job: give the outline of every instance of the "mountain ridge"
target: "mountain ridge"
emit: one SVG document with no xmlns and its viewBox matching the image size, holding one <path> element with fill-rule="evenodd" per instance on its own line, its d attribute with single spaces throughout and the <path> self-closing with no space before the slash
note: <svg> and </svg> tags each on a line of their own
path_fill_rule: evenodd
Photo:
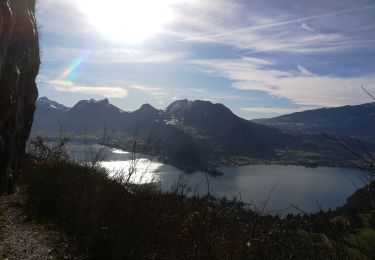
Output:
<svg viewBox="0 0 375 260">
<path fill-rule="evenodd" d="M 90 138 L 94 141 L 106 136 L 108 146 L 131 151 L 134 140 L 138 142 L 136 152 L 156 155 L 160 161 L 170 164 L 187 171 L 203 170 L 208 163 L 222 165 L 275 164 L 315 166 L 330 166 L 353 167 L 359 164 L 351 155 L 317 131 L 308 132 L 303 129 L 299 131 L 273 127 L 240 118 L 224 105 L 200 100 L 190 101 L 185 99 L 174 101 L 163 110 L 155 108 L 149 104 L 145 104 L 135 111 L 126 112 L 109 103 L 108 99 L 98 100 L 91 99 L 78 102 L 71 108 L 55 109 L 59 106 L 52 102 L 46 102 L 54 107 L 37 103 L 37 110 L 33 127 L 33 135 L 56 136 L 60 131 L 76 138 Z M 355 138 L 342 137 L 349 147 L 354 147 L 358 144 Z M 366 141 L 366 147 L 371 151 L 375 151 L 375 143 Z M 320 111 L 323 115 L 327 111 L 336 111 L 329 109 Z M 316 111 L 307 111 L 304 113 L 316 113 Z M 369 113 L 366 117 L 373 117 Z"/>
<path fill-rule="evenodd" d="M 358 105 L 344 106 L 332 108 L 324 108 L 293 113 L 272 118 L 252 120 L 254 122 L 277 128 L 284 131 L 293 132 L 307 132 L 316 133 L 325 132 L 340 136 L 354 136 L 364 138 L 375 139 L 375 102 Z"/>
<path fill-rule="evenodd" d="M 37 103 L 37 110 L 33 132 L 55 132 L 61 129 L 65 132 L 77 134 L 98 134 L 104 132 L 110 136 L 130 136 L 135 134 L 145 141 L 151 135 L 159 140 L 163 156 L 181 165 L 183 161 L 190 161 L 184 164 L 203 164 L 204 161 L 215 160 L 222 156 L 244 156 L 268 159 L 277 157 L 273 149 L 277 146 L 285 146 L 287 141 L 293 139 L 279 130 L 247 121 L 239 117 L 222 104 L 215 104 L 209 101 L 197 100 L 193 101 L 183 100 L 174 101 L 163 110 L 158 110 L 149 104 L 145 104 L 133 112 L 126 112 L 109 103 L 108 99 L 98 100 L 82 100 L 78 102 L 71 108 L 56 109 L 53 107 L 61 107 L 54 101 L 49 101 L 53 106 L 44 106 L 46 98 L 40 98 Z M 47 111 L 46 110 L 53 116 L 45 117 Z"/>
</svg>

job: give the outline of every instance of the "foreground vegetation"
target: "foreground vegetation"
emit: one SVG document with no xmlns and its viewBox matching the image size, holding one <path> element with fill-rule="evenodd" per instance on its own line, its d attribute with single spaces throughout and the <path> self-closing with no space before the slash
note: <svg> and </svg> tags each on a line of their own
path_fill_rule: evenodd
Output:
<svg viewBox="0 0 375 260">
<path fill-rule="evenodd" d="M 190 189 L 182 182 L 176 183 L 175 187 L 168 192 L 162 192 L 156 184 L 136 185 L 130 183 L 122 176 L 109 178 L 106 171 L 94 164 L 78 164 L 69 159 L 64 150 L 64 142 L 57 144 L 55 148 L 51 149 L 44 145 L 41 139 L 34 141 L 33 154 L 27 157 L 22 168 L 22 180 L 27 197 L 26 204 L 30 214 L 55 224 L 75 240 L 81 251 L 91 259 L 371 259 L 374 250 L 373 229 L 369 221 L 361 221 L 367 216 L 373 219 L 374 211 L 363 212 L 347 210 L 315 214 L 289 215 L 283 220 L 276 216 L 264 216 L 261 210 L 256 210 L 237 200 L 228 201 L 224 198 L 189 196 L 185 196 Z"/>
</svg>

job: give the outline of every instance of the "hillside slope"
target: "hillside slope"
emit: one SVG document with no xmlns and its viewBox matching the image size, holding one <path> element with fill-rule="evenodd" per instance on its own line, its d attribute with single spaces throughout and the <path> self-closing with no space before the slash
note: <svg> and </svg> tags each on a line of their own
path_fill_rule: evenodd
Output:
<svg viewBox="0 0 375 260">
<path fill-rule="evenodd" d="M 254 122 L 278 128 L 283 130 L 295 132 L 304 132 L 319 133 L 323 131 L 329 133 L 341 136 L 354 136 L 373 139 L 375 138 L 375 103 L 369 103 L 355 106 L 346 106 L 334 108 L 327 108 L 312 110 L 290 114 L 268 119 L 259 119 L 252 121 Z"/>
</svg>

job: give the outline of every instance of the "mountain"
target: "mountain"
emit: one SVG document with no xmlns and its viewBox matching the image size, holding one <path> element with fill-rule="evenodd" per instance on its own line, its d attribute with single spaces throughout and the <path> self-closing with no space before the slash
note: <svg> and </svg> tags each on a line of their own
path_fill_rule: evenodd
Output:
<svg viewBox="0 0 375 260">
<path fill-rule="evenodd" d="M 81 134 L 92 133 L 103 131 L 108 131 L 112 132 L 121 130 L 121 123 L 126 117 L 128 113 L 109 103 L 108 99 L 105 99 L 97 101 L 93 99 L 89 100 L 84 100 L 80 101 L 70 109 L 66 113 L 62 115 L 60 120 L 62 127 L 64 131 L 73 132 Z"/>
<path fill-rule="evenodd" d="M 210 143 L 212 147 L 216 147 L 217 151 L 225 154 L 255 156 L 270 157 L 274 156 L 273 148 L 278 144 L 282 145 L 281 141 L 273 142 L 277 139 L 287 141 L 287 136 L 275 129 L 269 127 L 265 127 L 248 121 L 241 118 L 232 113 L 228 108 L 221 104 L 214 104 L 208 101 L 193 101 L 181 100 L 174 102 L 168 106 L 164 114 L 164 119 L 168 124 L 173 125 L 195 137 L 200 140 Z"/>
<path fill-rule="evenodd" d="M 270 119 L 251 121 L 240 118 L 222 104 L 215 104 L 211 102 L 198 100 L 194 101 L 178 100 L 172 103 L 164 110 L 157 109 L 148 104 L 142 105 L 138 110 L 131 112 L 126 112 L 109 103 L 108 99 L 98 100 L 81 100 L 70 109 L 46 98 L 40 98 L 37 103 L 37 108 L 34 119 L 33 134 L 53 136 L 61 130 L 69 133 L 78 138 L 91 138 L 95 141 L 104 135 L 108 139 L 107 146 L 128 150 L 133 150 L 133 139 L 137 138 L 137 145 L 134 149 L 138 152 L 156 155 L 164 162 L 174 165 L 185 170 L 203 169 L 208 162 L 235 165 L 258 163 L 292 164 L 314 166 L 322 165 L 352 167 L 360 162 L 353 159 L 352 155 L 322 135 L 321 131 L 345 136 L 352 135 L 371 137 L 374 127 L 373 112 L 375 104 L 366 104 L 359 106 L 347 106 L 339 108 L 321 109 L 302 112 Z M 359 145 L 355 139 L 347 137 L 339 137 L 349 147 L 355 147 Z M 375 143 L 366 140 L 365 145 L 371 152 L 375 152 Z"/>
<path fill-rule="evenodd" d="M 263 119 L 253 120 L 253 122 L 260 123 L 265 125 L 274 127 L 291 132 L 308 133 L 319 133 L 324 132 L 340 136 L 355 136 L 364 138 L 375 139 L 375 103 L 370 103 L 354 106 L 345 106 L 333 108 L 325 108 L 295 113 L 290 114 L 268 119 Z"/>
<path fill-rule="evenodd" d="M 42 97 L 37 100 L 36 105 L 36 110 L 34 114 L 33 126 L 32 127 L 32 132 L 45 131 L 59 131 L 59 121 L 64 114 L 70 109 L 63 105 L 51 100 L 46 97 Z"/>
<path fill-rule="evenodd" d="M 102 134 L 104 130 L 109 137 L 113 136 L 122 137 L 111 145 L 129 145 L 126 140 L 135 135 L 145 142 L 152 137 L 159 155 L 163 155 L 165 161 L 174 164 L 187 166 L 201 164 L 209 160 L 217 160 L 224 156 L 239 156 L 268 159 L 276 157 L 274 149 L 283 147 L 294 141 L 294 137 L 284 134 L 280 130 L 250 122 L 237 116 L 222 104 L 214 104 L 208 101 L 198 101 L 179 100 L 172 103 L 164 110 L 159 110 L 148 104 L 144 104 L 137 110 L 133 112 L 126 112 L 109 103 L 108 99 L 97 101 L 93 99 L 80 101 L 70 109 L 46 98 L 39 98 L 38 103 L 38 108 L 35 116 L 34 131 L 41 131 L 50 132 L 57 131 L 59 124 L 63 131 L 80 135 L 84 134 L 97 135 Z"/>
</svg>

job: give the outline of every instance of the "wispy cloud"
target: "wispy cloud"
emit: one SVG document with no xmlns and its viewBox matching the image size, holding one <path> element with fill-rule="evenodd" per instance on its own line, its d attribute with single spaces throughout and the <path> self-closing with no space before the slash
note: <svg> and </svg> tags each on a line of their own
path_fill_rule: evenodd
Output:
<svg viewBox="0 0 375 260">
<path fill-rule="evenodd" d="M 233 101 L 259 101 L 259 99 L 257 98 L 239 95 L 227 94 L 221 91 L 217 91 L 213 93 L 205 88 L 204 87 L 200 87 L 184 88 L 176 86 L 170 86 L 164 87 L 144 85 L 135 84 L 130 86 L 131 88 L 140 91 L 144 94 L 149 95 L 156 99 L 159 104 L 163 104 L 179 99 L 183 99 L 187 98 L 191 100 L 205 100 L 214 102 Z"/>
<path fill-rule="evenodd" d="M 304 111 L 309 110 L 316 109 L 319 107 L 305 107 L 295 108 L 275 107 L 244 107 L 246 108 L 241 108 L 239 109 L 246 112 L 257 113 L 262 113 L 266 114 L 279 115 L 292 113 Z"/>
<path fill-rule="evenodd" d="M 195 0 L 178 0 L 174 6 L 174 20 L 164 29 L 164 33 L 176 36 L 178 41 L 187 41 L 197 43 L 206 42 L 224 44 L 252 52 L 276 51 L 287 52 L 323 52 L 348 49 L 360 46 L 370 46 L 375 43 L 367 41 L 368 37 L 363 35 L 359 37 L 348 34 L 348 31 L 367 27 L 357 20 L 353 23 L 346 17 L 353 14 L 367 12 L 367 16 L 375 9 L 375 5 L 360 1 L 346 5 L 340 5 L 340 1 L 322 4 L 316 3 L 309 3 L 313 8 L 304 8 L 298 13 L 288 10 L 289 0 L 282 5 L 273 5 L 280 6 L 272 11 L 271 4 L 264 2 L 265 6 L 269 5 L 270 9 L 266 11 L 252 1 L 245 1 L 209 0 L 205 1 Z M 110 41 L 104 37 L 98 37 L 98 33 L 87 18 L 78 10 L 76 1 L 72 0 L 61 2 L 49 0 L 40 0 L 38 6 L 38 18 L 42 25 L 41 33 L 56 36 L 63 40 L 55 43 L 55 45 L 77 47 L 102 44 L 112 49 Z M 49 16 L 53 13 L 53 19 Z M 362 19 L 366 21 L 366 16 Z M 310 9 L 315 11 L 309 12 Z"/>
<path fill-rule="evenodd" d="M 308 31 L 312 32 L 315 30 L 313 29 L 305 23 L 302 23 L 301 27 L 307 30 Z"/>
<path fill-rule="evenodd" d="M 142 85 L 131 85 L 131 87 L 139 91 L 141 91 L 150 95 L 157 99 L 159 103 L 166 97 L 168 96 L 168 91 L 165 89 L 158 87 Z"/>
<path fill-rule="evenodd" d="M 227 104 L 233 109 L 243 113 L 272 113 L 275 106 L 278 111 L 292 112 L 289 107 L 323 107 L 368 102 L 369 98 L 359 87 L 366 83 L 368 89 L 375 92 L 375 73 L 371 56 L 375 50 L 375 26 L 373 16 L 375 5 L 371 0 L 311 1 L 297 2 L 293 0 L 274 1 L 236 0 L 174 0 L 174 20 L 164 26 L 164 31 L 139 44 L 118 44 L 103 36 L 77 8 L 77 0 L 56 1 L 52 0 L 40 0 L 38 6 L 38 20 L 40 25 L 43 69 L 39 78 L 49 82 L 50 89 L 73 93 L 95 94 L 114 97 L 126 97 L 128 89 L 134 98 L 128 103 L 135 107 L 137 102 L 167 103 L 174 97 L 194 99 L 208 99 Z M 69 80 L 83 83 L 79 84 L 53 79 L 68 67 L 87 49 L 90 53 L 82 62 L 82 67 Z M 281 104 L 287 106 L 286 110 L 281 109 Z M 249 109 L 239 111 L 239 107 Z M 348 76 L 354 73 L 361 76 Z"/>
<path fill-rule="evenodd" d="M 373 74 L 349 78 L 336 76 L 324 76 L 312 73 L 302 66 L 298 66 L 295 70 L 282 70 L 272 69 L 254 62 L 245 58 L 233 60 L 195 60 L 194 64 L 202 66 L 204 71 L 210 71 L 212 75 L 224 77 L 232 81 L 232 87 L 242 90 L 257 90 L 266 92 L 275 97 L 288 99 L 299 105 L 323 107 L 337 106 L 349 104 L 355 104 L 368 102 L 369 98 L 361 89 L 360 85 L 367 84 L 369 90 L 375 92 L 375 74 Z"/>
<path fill-rule="evenodd" d="M 90 49 L 90 54 L 85 61 L 91 63 L 103 63 L 101 64 L 110 63 L 158 63 L 171 62 L 185 59 L 190 55 L 186 52 L 171 52 L 136 50 L 138 49 L 114 48 L 110 48 L 108 49 Z M 57 61 L 61 62 L 66 61 L 71 61 L 75 57 L 84 51 L 87 51 L 87 49 L 70 48 L 56 47 L 50 47 L 42 49 L 43 53 L 44 61 Z"/>
<path fill-rule="evenodd" d="M 308 76 L 312 76 L 314 74 L 312 73 L 306 69 L 306 68 L 301 65 L 297 65 L 297 69 L 301 72 L 302 75 Z"/>
<path fill-rule="evenodd" d="M 230 2 L 221 0 L 215 1 L 215 8 L 205 2 L 201 4 L 197 3 L 192 7 L 183 9 L 179 14 L 179 22 L 183 25 L 177 28 L 180 30 L 170 30 L 169 32 L 180 38 L 180 41 L 218 43 L 232 46 L 242 50 L 248 50 L 245 54 L 257 52 L 273 51 L 295 53 L 321 52 L 336 51 L 356 48 L 360 46 L 371 46 L 372 43 L 367 41 L 365 37 L 352 36 L 347 34 L 348 29 L 345 21 L 340 20 L 342 26 L 334 30 L 330 29 L 331 24 L 337 25 L 336 19 L 340 16 L 348 15 L 359 12 L 364 12 L 375 9 L 375 5 L 371 5 L 347 8 L 327 12 L 322 7 L 320 13 L 311 15 L 301 13 L 299 17 L 295 17 L 295 13 L 288 16 L 288 10 L 279 10 L 286 14 L 281 17 L 273 17 L 272 14 L 263 13 L 259 14 L 255 8 L 251 8 L 243 2 L 237 1 Z M 307 24 L 307 20 L 310 24 L 321 20 L 327 20 L 327 24 L 323 25 L 316 29 Z M 220 11 L 225 9 L 225 13 Z M 193 15 L 197 13 L 201 15 Z"/>
<path fill-rule="evenodd" d="M 127 96 L 129 92 L 125 89 L 121 87 L 111 86 L 113 87 L 105 86 L 89 86 L 77 84 L 73 82 L 67 81 L 60 81 L 56 80 L 54 81 L 46 81 L 47 86 L 54 89 L 54 90 L 62 92 L 79 93 L 89 95 L 99 95 L 104 96 L 110 98 L 123 98 Z"/>
</svg>

